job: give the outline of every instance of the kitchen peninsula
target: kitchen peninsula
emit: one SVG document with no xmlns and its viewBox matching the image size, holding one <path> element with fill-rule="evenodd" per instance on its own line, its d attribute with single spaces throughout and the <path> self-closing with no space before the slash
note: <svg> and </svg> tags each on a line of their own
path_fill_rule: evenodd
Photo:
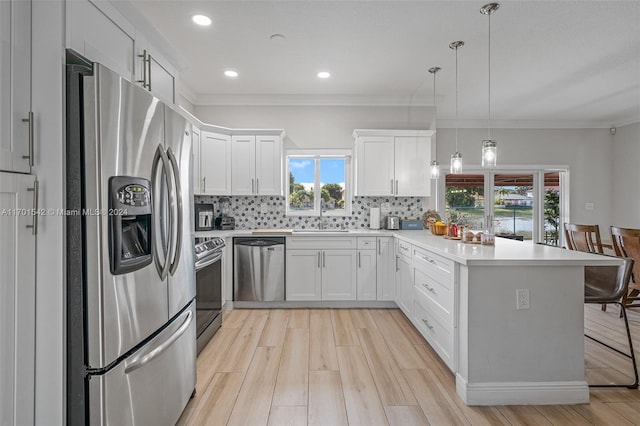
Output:
<svg viewBox="0 0 640 426">
<path fill-rule="evenodd" d="M 589 403 L 589 389 L 585 379 L 584 356 L 584 323 L 583 284 L 584 266 L 619 265 L 618 259 L 498 238 L 495 246 L 484 246 L 448 240 L 420 231 L 372 231 L 366 230 L 299 232 L 283 232 L 287 240 L 305 238 L 340 238 L 357 240 L 378 236 L 393 236 L 395 248 L 395 302 L 456 376 L 457 393 L 467 405 L 564 404 Z M 253 235 L 253 230 L 197 232 L 195 237 L 220 236 L 228 238 L 227 246 L 232 247 L 231 237 Z M 308 306 L 341 306 L 336 302 L 308 302 Z M 371 307 L 373 302 L 353 300 L 350 306 Z"/>
</svg>

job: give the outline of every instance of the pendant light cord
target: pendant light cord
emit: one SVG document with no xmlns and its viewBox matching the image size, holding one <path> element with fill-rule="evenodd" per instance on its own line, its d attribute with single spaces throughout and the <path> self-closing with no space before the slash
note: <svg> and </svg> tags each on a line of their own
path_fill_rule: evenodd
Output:
<svg viewBox="0 0 640 426">
<path fill-rule="evenodd" d="M 433 101 L 434 109 L 436 106 L 436 75 L 437 71 L 434 71 L 433 74 L 434 78 L 433 79 Z"/>
<path fill-rule="evenodd" d="M 456 62 L 455 60 L 456 72 L 455 88 L 456 94 L 455 101 L 456 107 L 456 113 L 455 117 L 456 123 L 456 135 L 455 133 L 456 141 L 456 154 L 458 151 L 458 46 L 455 47 L 455 52 Z"/>
<path fill-rule="evenodd" d="M 488 123 L 487 128 L 488 126 L 488 139 L 491 140 L 491 12 L 488 15 L 488 58 Z"/>
</svg>

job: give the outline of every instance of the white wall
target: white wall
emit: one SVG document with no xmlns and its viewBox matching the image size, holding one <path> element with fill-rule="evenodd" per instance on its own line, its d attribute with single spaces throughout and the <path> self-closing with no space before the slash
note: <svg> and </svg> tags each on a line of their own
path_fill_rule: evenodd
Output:
<svg viewBox="0 0 640 426">
<path fill-rule="evenodd" d="M 611 190 L 613 182 L 612 169 L 613 141 L 608 129 L 492 129 L 492 138 L 498 140 L 498 164 L 503 165 L 568 165 L 570 173 L 570 222 L 599 225 L 604 239 L 608 240 L 608 228 L 612 221 L 612 199 Z M 487 129 L 459 129 L 458 146 L 463 158 L 464 164 L 480 165 L 481 140 L 487 138 Z M 449 164 L 450 156 L 455 150 L 455 129 L 438 129 L 437 157 L 441 164 Z M 594 210 L 586 210 L 585 203 L 594 203 Z"/>
<path fill-rule="evenodd" d="M 203 122 L 233 128 L 275 128 L 284 129 L 286 133 L 285 149 L 325 148 L 353 148 L 352 132 L 355 128 L 402 129 L 431 129 L 434 116 L 434 107 L 378 107 L 356 106 L 196 106 L 194 115 Z"/>
<path fill-rule="evenodd" d="M 612 177 L 613 186 L 612 191 L 613 220 L 612 224 L 617 226 L 640 229 L 640 122 L 630 125 L 618 128 L 613 139 L 613 147 L 612 154 L 614 163 Z"/>
</svg>

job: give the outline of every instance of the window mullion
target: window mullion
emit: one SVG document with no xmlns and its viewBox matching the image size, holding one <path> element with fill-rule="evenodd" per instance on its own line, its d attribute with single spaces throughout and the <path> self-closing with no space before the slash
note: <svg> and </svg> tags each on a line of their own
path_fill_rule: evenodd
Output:
<svg viewBox="0 0 640 426">
<path fill-rule="evenodd" d="M 319 217 L 320 213 L 322 206 L 320 183 L 320 156 L 316 156 L 314 160 L 314 193 L 315 195 L 314 200 L 315 212 Z"/>
</svg>

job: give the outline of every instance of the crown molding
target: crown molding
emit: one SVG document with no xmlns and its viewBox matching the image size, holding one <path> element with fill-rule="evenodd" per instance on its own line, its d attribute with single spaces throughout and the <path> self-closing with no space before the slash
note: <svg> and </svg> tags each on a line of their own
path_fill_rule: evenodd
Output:
<svg viewBox="0 0 640 426">
<path fill-rule="evenodd" d="M 589 120 L 491 120 L 491 129 L 562 129 L 599 128 L 608 129 L 616 126 L 609 121 Z M 437 129 L 453 129 L 457 128 L 462 129 L 483 129 L 487 128 L 487 120 L 458 120 L 458 125 L 456 126 L 456 121 L 451 119 L 439 119 L 437 122 Z"/>
<path fill-rule="evenodd" d="M 175 67 L 176 71 L 181 71 L 187 68 L 189 63 L 185 56 L 180 53 L 148 20 L 130 0 L 91 0 L 97 3 L 108 3 L 129 21 L 134 27 L 136 31 L 141 31 L 145 37 L 152 43 L 154 48 L 160 50 L 162 55 Z"/>
<path fill-rule="evenodd" d="M 345 95 L 278 95 L 274 94 L 254 95 L 230 95 L 220 94 L 218 95 L 197 95 L 194 101 L 194 105 L 201 106 L 387 106 L 420 107 L 426 106 L 433 107 L 432 101 L 426 99 L 414 98 L 410 96 L 395 96 Z"/>
</svg>

